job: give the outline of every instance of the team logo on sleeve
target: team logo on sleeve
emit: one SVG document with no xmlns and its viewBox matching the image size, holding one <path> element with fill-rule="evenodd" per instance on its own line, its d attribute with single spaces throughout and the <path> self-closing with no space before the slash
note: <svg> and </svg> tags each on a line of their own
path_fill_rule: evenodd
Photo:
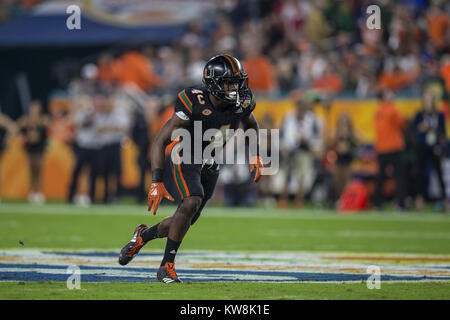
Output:
<svg viewBox="0 0 450 320">
<path fill-rule="evenodd" d="M 246 108 L 250 105 L 251 101 L 251 100 L 252 99 L 249 98 L 245 99 L 242 103 L 241 101 L 241 106 L 244 108 Z"/>
<path fill-rule="evenodd" d="M 179 111 L 175 113 L 177 114 L 176 115 L 183 120 L 189 120 L 189 118 L 183 111 Z"/>
</svg>

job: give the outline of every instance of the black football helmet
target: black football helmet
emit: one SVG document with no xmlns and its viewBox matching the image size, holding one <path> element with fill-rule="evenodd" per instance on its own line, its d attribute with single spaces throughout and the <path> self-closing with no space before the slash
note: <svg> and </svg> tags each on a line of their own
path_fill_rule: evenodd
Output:
<svg viewBox="0 0 450 320">
<path fill-rule="evenodd" d="M 232 56 L 228 55 L 219 55 L 210 59 L 205 65 L 203 75 L 203 82 L 209 91 L 213 96 L 229 105 L 236 107 L 238 107 L 241 100 L 245 99 L 249 92 L 248 85 L 248 75 L 244 73 L 243 68 L 239 60 Z M 227 90 L 223 87 L 226 82 L 237 83 L 237 90 Z"/>
</svg>

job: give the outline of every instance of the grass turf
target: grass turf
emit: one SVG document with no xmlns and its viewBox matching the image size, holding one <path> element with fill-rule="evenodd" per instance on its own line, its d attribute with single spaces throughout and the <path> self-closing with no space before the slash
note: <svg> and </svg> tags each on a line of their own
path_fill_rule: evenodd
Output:
<svg viewBox="0 0 450 320">
<path fill-rule="evenodd" d="M 280 211 L 264 209 L 252 209 L 206 208 L 204 214 L 188 232 L 182 244 L 182 250 L 211 250 L 268 251 L 330 251 L 450 254 L 450 216 L 441 214 L 417 214 L 373 213 L 345 216 L 338 215 L 330 211 L 296 211 L 292 210 Z M 101 249 L 112 248 L 121 248 L 129 239 L 136 226 L 142 222 L 152 226 L 174 211 L 173 207 L 161 207 L 156 216 L 146 212 L 145 208 L 134 206 L 122 206 L 79 208 L 60 205 L 47 205 L 39 207 L 3 203 L 0 207 L 0 248 L 6 249 L 21 248 Z M 163 250 L 166 241 L 156 240 L 148 246 L 156 250 Z M 24 242 L 23 247 L 18 241 Z"/>
<path fill-rule="evenodd" d="M 356 215 L 343 216 L 327 210 L 281 210 L 258 208 L 249 209 L 206 208 L 200 219 L 189 231 L 180 250 L 263 251 L 330 251 L 353 252 L 418 253 L 450 254 L 450 216 L 436 213 L 369 212 Z M 344 284 L 328 283 L 184 283 L 179 286 L 167 286 L 157 283 L 83 283 L 81 291 L 67 290 L 65 283 L 51 282 L 0 282 L 0 299 L 227 299 L 446 299 L 450 299 L 450 282 L 382 283 L 382 290 L 368 290 L 365 283 Z M 135 227 L 138 223 L 155 224 L 175 210 L 173 206 L 161 206 L 156 217 L 146 212 L 145 206 L 96 206 L 88 208 L 72 207 L 60 204 L 50 204 L 42 206 L 1 203 L 0 208 L 0 249 L 32 248 L 43 249 L 119 249 L 128 241 Z M 152 250 L 163 250 L 166 241 L 157 240 L 150 244 Z"/>
<path fill-rule="evenodd" d="M 424 300 L 433 299 L 450 299 L 450 283 L 436 282 L 410 283 L 382 283 L 380 289 L 369 290 L 365 283 L 230 283 L 186 283 L 171 285 L 159 283 L 81 283 L 80 290 L 67 290 L 66 283 L 60 282 L 0 282 L 0 299 L 9 299 L 13 300 L 22 299 L 58 300 L 65 299 L 75 300 L 80 299 L 149 300 L 256 300 L 276 300 L 280 299 L 291 300 L 308 300 L 328 299 L 339 300 L 350 299 L 354 300 L 363 299 L 393 299 L 397 300 L 410 299 Z"/>
</svg>

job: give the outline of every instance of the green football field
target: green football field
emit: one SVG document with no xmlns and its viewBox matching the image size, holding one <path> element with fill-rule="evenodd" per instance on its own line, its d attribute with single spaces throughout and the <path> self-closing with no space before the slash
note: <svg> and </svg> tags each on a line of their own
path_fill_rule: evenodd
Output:
<svg viewBox="0 0 450 320">
<path fill-rule="evenodd" d="M 178 274 L 185 282 L 178 285 L 164 285 L 155 281 L 155 271 L 158 266 L 165 243 L 163 239 L 156 239 L 143 248 L 140 255 L 125 268 L 117 265 L 117 255 L 121 247 L 129 241 L 136 225 L 143 223 L 151 226 L 173 212 L 173 206 L 161 206 L 156 217 L 147 212 L 145 206 L 130 205 L 96 206 L 85 208 L 56 204 L 37 206 L 18 203 L 0 203 L 0 299 L 9 299 L 273 299 L 450 299 L 450 215 L 441 213 L 393 212 L 387 211 L 362 213 L 355 215 L 340 215 L 328 210 L 309 209 L 280 211 L 274 208 L 235 208 L 207 207 L 198 221 L 188 232 L 179 251 L 176 264 Z M 78 265 L 81 269 L 81 290 L 68 290 L 66 268 L 70 265 Z M 381 271 L 380 289 L 369 289 L 367 267 L 377 265 Z"/>
</svg>

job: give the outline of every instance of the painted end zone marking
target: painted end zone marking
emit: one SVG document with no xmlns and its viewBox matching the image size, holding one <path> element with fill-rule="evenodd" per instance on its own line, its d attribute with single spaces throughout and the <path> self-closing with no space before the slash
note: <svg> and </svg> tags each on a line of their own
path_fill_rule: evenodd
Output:
<svg viewBox="0 0 450 320">
<path fill-rule="evenodd" d="M 271 282 L 359 282 L 366 281 L 370 275 L 366 273 L 367 266 L 377 261 L 383 263 L 390 259 L 388 255 L 382 256 L 386 259 L 378 259 L 379 255 L 334 254 L 291 252 L 277 253 L 195 252 L 186 252 L 177 257 L 177 273 L 183 281 L 206 282 L 228 281 Z M 81 280 L 85 282 L 154 282 L 162 253 L 142 253 L 125 267 L 117 265 L 117 252 L 88 251 L 68 252 L 61 252 L 30 250 L 0 251 L 0 281 L 66 281 L 68 276 L 66 272 L 68 265 L 77 264 L 81 270 Z M 393 282 L 416 281 L 450 281 L 450 266 L 446 263 L 448 256 L 417 256 L 409 255 L 402 261 L 400 255 L 395 255 L 390 263 L 381 265 L 381 281 Z M 403 264 L 418 261 L 425 257 L 427 264 Z"/>
<path fill-rule="evenodd" d="M 184 281 L 207 282 L 247 281 L 258 282 L 355 282 L 367 281 L 368 275 L 361 274 L 317 273 L 266 271 L 215 270 L 202 270 L 180 269 L 176 271 Z M 156 282 L 155 278 L 157 270 L 156 268 L 99 267 L 85 266 L 80 266 L 81 272 L 81 280 L 87 282 Z M 66 281 L 67 277 L 66 270 L 67 266 L 44 265 L 28 264 L 0 264 L 0 281 Z M 429 277 L 425 276 L 421 277 L 401 276 L 381 275 L 381 281 L 450 281 L 450 277 Z"/>
</svg>

